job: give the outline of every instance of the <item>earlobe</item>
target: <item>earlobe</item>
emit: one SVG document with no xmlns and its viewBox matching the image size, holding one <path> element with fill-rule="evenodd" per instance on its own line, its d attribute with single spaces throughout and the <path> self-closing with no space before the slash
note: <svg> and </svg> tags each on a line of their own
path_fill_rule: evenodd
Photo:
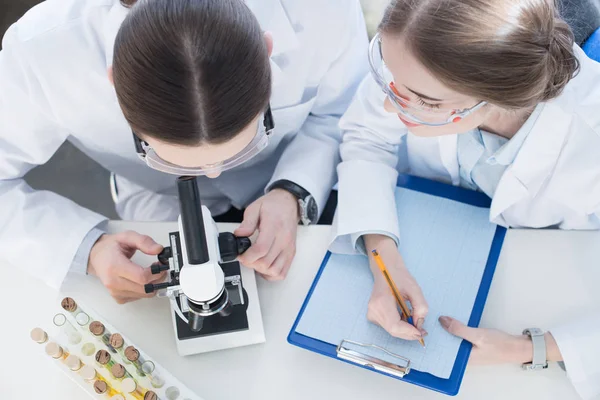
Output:
<svg viewBox="0 0 600 400">
<path fill-rule="evenodd" d="M 264 34 L 264 38 L 267 48 L 269 58 L 272 54 L 273 48 L 273 37 L 271 33 L 271 32 L 266 31 Z"/>
<path fill-rule="evenodd" d="M 111 84 L 112 85 L 114 86 L 113 72 L 113 68 L 112 65 L 108 67 L 107 72 L 108 78 Z"/>
</svg>

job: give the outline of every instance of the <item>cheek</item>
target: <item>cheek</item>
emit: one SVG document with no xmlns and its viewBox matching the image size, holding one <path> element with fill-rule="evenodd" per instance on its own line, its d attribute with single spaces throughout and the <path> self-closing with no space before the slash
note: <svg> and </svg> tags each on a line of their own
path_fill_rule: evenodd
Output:
<svg viewBox="0 0 600 400">
<path fill-rule="evenodd" d="M 409 131 L 416 136 L 425 137 L 433 137 L 447 135 L 466 133 L 467 132 L 477 128 L 482 125 L 485 119 L 484 113 L 475 113 L 470 115 L 458 122 L 439 127 L 421 126 L 410 128 Z"/>
</svg>

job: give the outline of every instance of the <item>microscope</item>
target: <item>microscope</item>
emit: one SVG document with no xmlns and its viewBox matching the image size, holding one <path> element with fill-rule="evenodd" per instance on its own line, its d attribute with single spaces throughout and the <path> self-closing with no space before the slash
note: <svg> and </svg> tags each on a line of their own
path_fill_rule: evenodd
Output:
<svg viewBox="0 0 600 400">
<path fill-rule="evenodd" d="M 149 284 L 145 286 L 146 293 L 158 292 L 159 297 L 169 297 L 172 310 L 172 317 L 178 351 L 180 355 L 187 355 L 264 342 L 264 333 L 254 272 L 241 266 L 235 259 L 251 246 L 250 238 L 237 237 L 229 232 L 220 233 L 207 207 L 202 206 L 196 177 L 184 176 L 177 179 L 180 208 L 180 215 L 178 219 L 178 231 L 169 233 L 169 243 L 158 256 L 158 262 L 151 266 L 151 271 L 154 275 L 168 270 L 168 281 L 157 284 Z"/>
</svg>

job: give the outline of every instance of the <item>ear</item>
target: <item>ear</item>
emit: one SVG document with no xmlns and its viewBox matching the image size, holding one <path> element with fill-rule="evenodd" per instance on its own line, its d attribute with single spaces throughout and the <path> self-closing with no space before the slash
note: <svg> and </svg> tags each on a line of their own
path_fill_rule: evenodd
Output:
<svg viewBox="0 0 600 400">
<path fill-rule="evenodd" d="M 113 72 L 113 68 L 112 65 L 108 67 L 107 72 L 108 78 L 111 84 L 114 86 Z"/>
<path fill-rule="evenodd" d="M 271 33 L 272 32 L 265 32 L 264 35 L 265 44 L 266 44 L 269 58 L 272 54 L 273 48 L 273 37 Z"/>
</svg>

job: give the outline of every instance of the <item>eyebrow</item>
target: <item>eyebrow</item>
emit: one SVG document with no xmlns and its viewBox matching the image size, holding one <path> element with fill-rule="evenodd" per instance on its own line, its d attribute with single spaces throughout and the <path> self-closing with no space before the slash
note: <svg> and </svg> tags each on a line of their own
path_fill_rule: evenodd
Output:
<svg viewBox="0 0 600 400">
<path fill-rule="evenodd" d="M 413 90 L 405 86 L 405 88 L 414 94 L 418 96 L 423 99 L 424 99 L 432 101 L 441 102 L 444 100 L 434 98 L 420 93 Z"/>
</svg>

